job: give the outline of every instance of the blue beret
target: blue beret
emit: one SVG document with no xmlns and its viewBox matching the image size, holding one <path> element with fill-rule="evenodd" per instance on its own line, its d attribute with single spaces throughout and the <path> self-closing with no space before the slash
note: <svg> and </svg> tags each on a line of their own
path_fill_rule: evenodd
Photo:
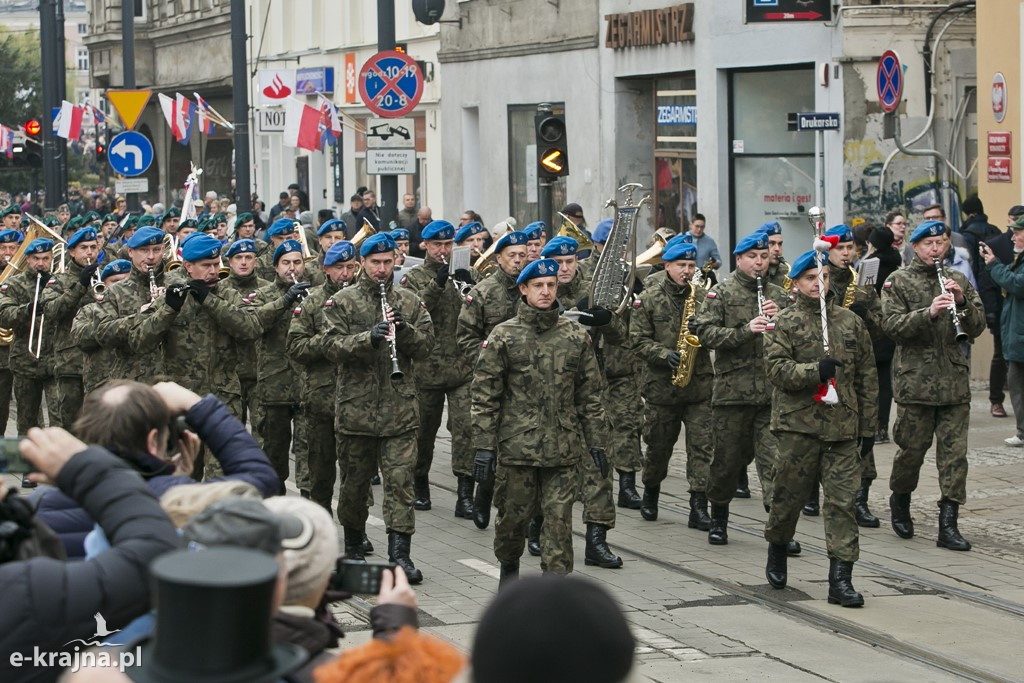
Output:
<svg viewBox="0 0 1024 683">
<path fill-rule="evenodd" d="M 810 268 L 816 267 L 816 251 L 812 250 L 800 255 L 790 266 L 789 275 L 790 279 L 794 280 Z M 823 265 L 828 265 L 827 260 L 823 258 Z"/>
<path fill-rule="evenodd" d="M 97 233 L 95 229 L 91 227 L 88 227 L 77 230 L 67 241 L 67 248 L 72 248 L 83 242 L 93 241 L 97 241 Z"/>
<path fill-rule="evenodd" d="M 767 249 L 769 244 L 767 235 L 762 232 L 755 232 L 746 236 L 739 241 L 733 251 L 733 255 L 739 255 L 748 251 L 758 249 Z"/>
<path fill-rule="evenodd" d="M 757 232 L 762 232 L 769 236 L 781 235 L 782 230 L 780 225 L 778 222 L 772 221 L 764 224 L 757 229 Z"/>
<path fill-rule="evenodd" d="M 241 253 L 256 253 L 256 245 L 254 240 L 250 239 L 239 239 L 232 243 L 226 253 L 226 258 L 229 259 L 235 255 Z"/>
<path fill-rule="evenodd" d="M 410 241 L 410 234 L 409 230 L 402 228 L 397 228 L 389 231 L 388 235 L 389 234 L 393 240 L 398 241 Z"/>
<path fill-rule="evenodd" d="M 23 237 L 22 233 L 16 230 L 8 229 L 6 230 L 0 231 L 0 243 L 20 243 Z"/>
<path fill-rule="evenodd" d="M 275 250 L 273 256 L 273 265 L 276 266 L 280 258 L 289 253 L 302 251 L 301 243 L 296 240 L 289 239 L 281 243 Z"/>
<path fill-rule="evenodd" d="M 138 229 L 127 242 L 128 248 L 133 249 L 145 246 L 157 245 L 162 244 L 165 233 L 160 229 L 150 226 L 146 226 Z"/>
<path fill-rule="evenodd" d="M 471 222 L 459 228 L 454 237 L 455 244 L 460 244 L 470 237 L 472 236 L 487 231 L 479 222 Z"/>
<path fill-rule="evenodd" d="M 204 233 L 197 232 L 187 238 L 181 245 L 181 258 L 185 261 L 194 262 L 199 260 L 217 258 L 220 256 L 221 242 L 213 237 Z"/>
<path fill-rule="evenodd" d="M 522 232 L 524 232 L 527 236 L 527 241 L 533 241 L 541 239 L 543 233 L 546 227 L 545 223 L 541 221 L 537 221 L 527 225 Z"/>
<path fill-rule="evenodd" d="M 266 233 L 267 238 L 278 235 L 287 235 L 295 233 L 295 220 L 287 218 L 277 219 L 267 230 Z"/>
<path fill-rule="evenodd" d="M 599 222 L 594 230 L 591 238 L 594 243 L 605 243 L 607 240 L 614 222 L 613 219 L 608 218 Z"/>
<path fill-rule="evenodd" d="M 455 234 L 455 228 L 450 222 L 442 220 L 434 220 L 422 229 L 421 236 L 422 240 L 444 240 L 453 239 Z"/>
<path fill-rule="evenodd" d="M 559 269 L 559 264 L 552 259 L 546 258 L 542 258 L 528 264 L 522 271 L 517 280 L 517 285 L 536 278 L 547 277 L 556 277 Z"/>
<path fill-rule="evenodd" d="M 132 265 L 130 261 L 126 259 L 119 259 L 111 262 L 104 267 L 101 272 L 101 280 L 104 280 L 113 275 L 128 273 L 130 272 Z"/>
<path fill-rule="evenodd" d="M 518 231 L 514 231 L 504 235 L 496 242 L 494 252 L 495 254 L 500 253 L 505 247 L 520 245 L 525 245 L 529 239 L 525 232 Z"/>
<path fill-rule="evenodd" d="M 579 247 L 578 241 L 571 237 L 565 236 L 556 236 L 545 245 L 541 252 L 541 257 L 556 256 L 575 255 Z"/>
<path fill-rule="evenodd" d="M 668 240 L 663 248 L 663 253 L 669 248 L 681 244 L 686 244 L 693 245 L 693 236 L 689 233 L 685 233 L 683 234 L 677 234 Z"/>
<path fill-rule="evenodd" d="M 839 237 L 839 243 L 849 242 L 853 242 L 853 230 L 843 223 L 832 227 L 825 231 L 824 236 L 835 236 Z"/>
<path fill-rule="evenodd" d="M 329 267 L 339 263 L 351 261 L 355 258 L 355 247 L 351 242 L 342 240 L 335 243 L 329 248 L 324 257 L 324 267 Z"/>
<path fill-rule="evenodd" d="M 945 224 L 941 221 L 925 221 L 916 228 L 911 235 L 909 241 L 913 244 L 927 237 L 939 236 L 945 234 L 947 229 Z"/>
<path fill-rule="evenodd" d="M 28 244 L 24 252 L 25 255 L 46 253 L 52 251 L 54 244 L 53 240 L 46 238 L 36 238 Z"/>
<path fill-rule="evenodd" d="M 671 241 L 663 248 L 662 255 L 662 260 L 666 262 L 678 260 L 689 260 L 696 261 L 697 257 L 697 252 L 696 247 L 692 244 L 681 241 L 673 243 Z"/>
<path fill-rule="evenodd" d="M 360 256 L 365 257 L 371 254 L 378 253 L 383 253 L 396 250 L 397 246 L 394 239 L 387 233 L 377 233 L 364 240 L 360 246 Z"/>
<path fill-rule="evenodd" d="M 320 238 L 330 232 L 346 232 L 346 226 L 340 219 L 329 219 L 323 223 L 317 231 L 317 234 Z"/>
</svg>

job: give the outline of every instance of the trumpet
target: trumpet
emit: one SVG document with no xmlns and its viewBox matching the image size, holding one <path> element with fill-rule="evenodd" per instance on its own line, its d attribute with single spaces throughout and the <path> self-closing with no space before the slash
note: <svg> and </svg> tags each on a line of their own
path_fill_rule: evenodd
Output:
<svg viewBox="0 0 1024 683">
<path fill-rule="evenodd" d="M 457 279 L 449 272 L 449 279 L 459 294 L 463 297 L 467 296 L 474 286 L 473 284 Z M 448 259 L 441 255 L 440 257 L 444 265 L 449 265 Z"/>
<path fill-rule="evenodd" d="M 157 284 L 154 270 L 152 266 L 148 266 L 148 270 L 150 290 L 150 302 L 155 301 L 159 295 L 159 288 Z"/>
<path fill-rule="evenodd" d="M 37 277 L 31 315 L 31 322 L 28 343 L 29 352 L 37 359 L 41 357 L 41 348 L 43 341 L 43 327 L 45 316 L 38 314 L 39 300 L 42 291 L 46 284 L 42 280 L 42 273 L 37 271 Z M 38 335 L 35 333 L 38 329 Z M 38 316 L 38 325 L 37 322 L 37 314 Z"/>
<path fill-rule="evenodd" d="M 381 308 L 384 320 L 388 323 L 389 329 L 388 338 L 390 359 L 392 364 L 391 377 L 391 381 L 402 381 L 404 374 L 399 367 L 397 351 L 396 332 L 396 326 L 394 322 L 388 320 L 388 312 L 390 308 L 386 298 L 386 290 L 384 281 L 378 281 L 381 301 Z"/>
<path fill-rule="evenodd" d="M 955 332 L 955 338 L 958 343 L 966 342 L 969 340 L 969 336 L 963 329 L 958 315 L 956 309 L 955 301 L 949 305 L 948 309 L 950 313 Z M 949 293 L 945 285 L 945 276 L 941 261 L 937 258 L 932 260 L 936 268 L 940 290 L 941 294 L 945 295 Z"/>
<path fill-rule="evenodd" d="M 309 294 L 308 290 L 305 290 L 299 294 L 298 301 L 300 302 L 307 298 Z M 290 276 L 294 284 L 298 284 L 299 282 L 293 271 Z"/>
<path fill-rule="evenodd" d="M 98 297 L 103 295 L 106 289 L 105 285 L 102 281 L 99 270 L 97 270 L 92 276 L 90 284 L 92 290 L 95 296 Z M 87 265 L 91 265 L 91 259 L 87 259 Z"/>
<path fill-rule="evenodd" d="M 179 244 L 177 239 L 173 234 L 167 233 L 163 239 L 167 252 L 165 258 L 167 262 L 165 268 L 168 272 L 182 267 L 183 261 L 179 255 L 178 250 Z"/>
</svg>

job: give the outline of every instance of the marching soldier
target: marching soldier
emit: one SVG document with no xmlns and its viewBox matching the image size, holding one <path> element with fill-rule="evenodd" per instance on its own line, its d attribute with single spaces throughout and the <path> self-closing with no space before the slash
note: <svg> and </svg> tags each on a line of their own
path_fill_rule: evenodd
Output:
<svg viewBox="0 0 1024 683">
<path fill-rule="evenodd" d="M 592 280 L 594 272 L 614 222 L 613 219 L 604 219 L 597 224 L 591 236 L 591 240 L 594 245 L 594 249 L 588 257 L 579 261 L 578 269 L 584 279 L 588 281 Z"/>
<path fill-rule="evenodd" d="M 9 418 L 10 406 L 13 388 L 13 376 L 10 366 L 10 349 L 11 339 L 7 337 L 6 331 L 0 331 L 0 428 L 5 432 Z M 6 268 L 16 253 L 23 238 L 23 234 L 16 229 L 5 228 L 0 233 L 0 271 Z M 3 222 L 5 226 L 10 221 L 6 220 L 6 214 Z M 16 273 L 12 272 L 12 276 Z"/>
<path fill-rule="evenodd" d="M 783 256 L 783 240 L 781 227 L 779 223 L 775 221 L 763 224 L 758 230 L 768 236 L 769 246 L 769 263 L 765 280 L 785 290 L 789 290 L 788 286 L 790 265 L 785 260 Z"/>
<path fill-rule="evenodd" d="M 226 250 L 225 255 L 230 272 L 222 285 L 238 292 L 244 301 L 257 293 L 256 291 L 270 283 L 259 278 L 256 274 L 258 243 L 252 239 L 241 239 L 231 242 Z M 257 362 L 255 345 L 248 341 L 239 344 L 235 353 L 236 367 L 241 389 L 241 412 L 238 417 L 244 424 L 248 418 L 253 426 L 258 423 L 259 405 L 257 393 Z"/>
<path fill-rule="evenodd" d="M 160 217 L 159 224 L 159 228 L 167 234 L 174 234 L 177 230 L 180 219 L 181 213 L 179 209 L 173 206 Z"/>
<path fill-rule="evenodd" d="M 67 240 L 66 247 L 68 259 L 65 272 L 55 276 L 56 283 L 48 289 L 43 306 L 43 312 L 49 326 L 53 325 L 53 339 L 56 361 L 54 369 L 57 385 L 58 412 L 50 420 L 69 430 L 79 414 L 84 397 L 83 374 L 83 355 L 72 337 L 71 328 L 74 317 L 84 306 L 92 301 L 91 291 L 92 279 L 100 266 L 97 260 L 99 250 L 98 235 L 94 228 L 86 227 L 78 230 Z"/>
<path fill-rule="evenodd" d="M 864 600 L 851 584 L 852 566 L 859 556 L 859 533 L 854 511 L 855 491 L 860 482 L 863 459 L 872 446 L 877 418 L 877 378 L 870 335 L 860 317 L 839 305 L 834 294 L 827 295 L 827 324 L 821 315 L 817 252 L 810 250 L 795 260 L 788 274 L 797 292 L 795 305 L 779 313 L 764 335 L 765 368 L 773 389 L 771 428 L 778 440 L 769 516 L 764 533 L 769 546 L 766 576 L 772 588 L 784 588 L 787 580 L 787 547 L 793 539 L 802 504 L 818 479 L 825 491 L 824 520 L 827 552 L 830 560 L 828 602 L 848 607 L 862 607 Z M 827 290 L 831 266 L 823 263 L 820 286 Z M 828 328 L 827 346 L 823 337 L 823 322 Z M 828 397 L 829 389 L 837 394 L 832 403 Z"/>
<path fill-rule="evenodd" d="M 106 265 L 117 259 L 117 250 L 119 245 L 111 243 L 111 237 L 119 226 L 119 220 L 116 214 L 110 213 L 104 216 L 101 223 L 99 234 L 101 244 L 100 246 L 103 256 L 100 260 L 103 265 Z"/>
<path fill-rule="evenodd" d="M 768 236 L 760 231 L 740 239 L 734 250 L 737 270 L 727 279 L 709 290 L 693 327 L 703 346 L 716 351 L 714 365 L 715 375 L 712 393 L 712 425 L 716 434 L 729 436 L 715 439 L 714 451 L 709 470 L 707 493 L 711 508 L 711 522 L 708 538 L 711 545 L 725 545 L 728 541 L 727 530 L 729 507 L 740 473 L 754 459 L 762 486 L 765 507 L 771 501 L 771 473 L 776 457 L 776 438 L 770 431 L 771 397 L 763 359 L 763 335 L 770 321 L 789 300 L 782 288 L 763 281 L 760 275 L 766 271 L 768 263 Z M 789 548 L 792 554 L 799 553 L 799 546 L 794 540 Z"/>
<path fill-rule="evenodd" d="M 545 223 L 541 221 L 536 221 L 526 226 L 523 231 L 527 236 L 527 263 L 535 261 L 541 258 L 541 252 L 547 240 Z"/>
<path fill-rule="evenodd" d="M 486 250 L 486 242 L 487 230 L 481 223 L 473 221 L 462 226 L 457 230 L 454 239 L 455 246 L 471 246 L 471 260 L 474 261 Z"/>
<path fill-rule="evenodd" d="M 429 356 L 414 367 L 419 409 L 419 427 L 417 435 L 417 459 L 414 477 L 415 510 L 430 510 L 431 506 L 428 476 L 433 458 L 435 442 L 446 398 L 448 402 L 448 423 L 452 441 L 451 452 L 452 470 L 457 479 L 457 500 L 454 513 L 457 518 L 471 519 L 473 515 L 473 457 L 469 431 L 470 381 L 472 377 L 472 365 L 465 363 L 455 342 L 458 320 L 463 301 L 461 293 L 450 279 L 452 275 L 463 281 L 472 282 L 472 275 L 466 269 L 450 273 L 448 262 L 454 242 L 455 229 L 448 221 L 434 220 L 422 229 L 421 236 L 425 257 L 422 265 L 409 271 L 401 280 L 401 285 L 413 291 L 424 304 L 433 324 L 434 346 Z"/>
<path fill-rule="evenodd" d="M 517 578 L 524 545 L 524 529 L 538 503 L 545 520 L 541 532 L 541 568 L 546 573 L 567 574 L 573 570 L 572 508 L 577 492 L 580 461 L 588 453 L 597 468 L 606 472 L 608 465 L 603 447 L 606 437 L 602 379 L 590 338 L 583 327 L 561 315 L 556 297 L 558 264 L 551 259 L 540 259 L 526 266 L 517 281 L 523 300 L 514 318 L 496 326 L 482 346 L 472 385 L 473 440 L 476 445 L 475 478 L 481 484 L 491 479 L 498 464 L 504 473 L 498 480 L 498 512 L 495 528 L 494 550 L 501 567 L 500 585 Z"/>
<path fill-rule="evenodd" d="M 298 223 L 292 219 L 286 218 L 279 218 L 266 230 L 266 236 L 269 241 L 268 247 L 262 252 L 258 254 L 258 262 L 256 270 L 257 276 L 272 283 L 276 278 L 276 270 L 273 265 L 274 255 L 278 247 L 286 240 L 294 239 Z"/>
<path fill-rule="evenodd" d="M 379 464 L 384 484 L 383 514 L 388 534 L 389 560 L 401 566 L 413 584 L 424 578 L 411 559 L 411 537 L 415 530 L 413 499 L 413 476 L 416 460 L 416 437 L 418 414 L 415 384 L 411 380 L 412 362 L 426 360 L 434 344 L 430 315 L 413 293 L 393 286 L 393 269 L 397 247 L 389 235 L 380 232 L 367 238 L 360 247 L 362 269 L 353 284 L 334 295 L 323 307 L 327 327 L 321 336 L 323 355 L 338 366 L 336 424 L 339 458 L 345 467 L 339 517 L 344 529 L 345 553 L 352 559 L 362 558 L 370 481 Z"/>
<path fill-rule="evenodd" d="M 2 226 L 4 230 L 11 230 L 18 231 L 22 220 L 22 213 L 20 207 L 16 204 L 12 203 L 0 210 L 0 220 L 2 220 Z"/>
<path fill-rule="evenodd" d="M 236 241 L 246 239 L 252 240 L 256 246 L 257 254 L 262 254 L 268 246 L 266 242 L 255 237 L 256 227 L 255 220 L 253 214 L 248 212 L 242 212 L 236 218 L 234 224 L 234 231 L 229 241 L 233 242 Z"/>
<path fill-rule="evenodd" d="M 104 294 L 90 287 L 89 302 L 78 311 L 73 320 L 70 332 L 71 338 L 77 345 L 82 354 L 82 374 L 83 390 L 86 395 L 113 377 L 114 353 L 112 349 L 100 345 L 96 337 L 97 323 L 105 314 L 102 304 L 104 300 Z M 114 260 L 106 265 L 101 272 L 101 281 L 106 289 L 128 277 L 133 266 L 129 260 Z"/>
<path fill-rule="evenodd" d="M 897 343 L 894 361 L 894 398 L 897 404 L 897 419 L 892 437 L 898 446 L 890 478 L 891 523 L 896 534 L 902 538 L 913 538 L 914 526 L 910 511 L 911 495 L 917 486 L 923 461 L 934 434 L 937 438 L 936 456 L 941 494 L 937 546 L 955 550 L 970 550 L 971 546 L 958 532 L 958 508 L 966 501 L 967 445 L 970 411 L 969 361 L 962 352 L 954 320 L 969 338 L 977 338 L 985 329 L 985 316 L 980 298 L 961 273 L 951 270 L 943 272 L 944 281 L 940 284 L 936 262 L 946 251 L 946 225 L 939 221 L 925 221 L 912 234 L 909 240 L 915 256 L 909 265 L 891 274 L 882 287 L 882 330 Z"/>
<path fill-rule="evenodd" d="M 410 234 L 409 230 L 402 228 L 391 229 L 389 233 L 397 246 L 396 265 L 403 265 L 409 254 L 410 244 Z"/>
<path fill-rule="evenodd" d="M 515 231 L 504 234 L 495 244 L 495 262 L 497 266 L 493 273 L 477 284 L 466 297 L 457 325 L 457 342 L 466 364 L 471 367 L 475 366 L 482 345 L 496 325 L 513 317 L 520 299 L 520 295 L 516 281 L 526 263 L 527 253 L 527 236 L 524 232 Z M 473 517 L 475 525 L 481 529 L 487 528 L 490 520 L 490 510 L 494 485 L 493 481 L 478 482 L 473 505 Z"/>
<path fill-rule="evenodd" d="M 345 239 L 345 224 L 339 220 L 333 218 L 323 222 L 317 231 L 317 240 L 320 248 L 320 252 L 316 259 L 309 262 L 305 265 L 304 271 L 306 280 L 314 287 L 324 284 L 326 277 L 324 273 L 324 267 L 325 255 L 332 245 Z"/>
<path fill-rule="evenodd" d="M 667 476 L 669 462 L 682 425 L 685 425 L 686 453 L 686 469 L 690 495 L 688 527 L 705 531 L 709 529 L 707 482 L 714 445 L 711 400 L 714 375 L 709 350 L 705 345 L 687 350 L 695 356 L 691 380 L 682 388 L 673 382 L 681 361 L 680 340 L 689 323 L 684 314 L 691 299 L 694 313 L 702 311 L 707 291 L 693 283 L 697 267 L 697 251 L 692 244 L 679 241 L 664 248 L 662 254 L 666 275 L 640 293 L 639 304 L 632 313 L 632 332 L 636 352 L 647 364 L 643 385 L 644 409 L 644 438 L 647 448 L 643 471 L 644 494 L 640 508 L 642 517 L 650 522 L 657 519 L 661 484 Z"/>
</svg>

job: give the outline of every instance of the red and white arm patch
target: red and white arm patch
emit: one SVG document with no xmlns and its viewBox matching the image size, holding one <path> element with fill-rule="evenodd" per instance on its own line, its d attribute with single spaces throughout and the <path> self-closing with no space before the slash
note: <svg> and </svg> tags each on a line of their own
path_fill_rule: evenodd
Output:
<svg viewBox="0 0 1024 683">
<path fill-rule="evenodd" d="M 883 289 L 891 289 L 892 287 L 892 282 L 888 280 L 886 280 L 883 284 Z"/>
<path fill-rule="evenodd" d="M 717 298 L 717 292 L 713 291 L 709 291 L 708 293 L 707 291 L 706 298 L 709 299 L 713 299 Z"/>
</svg>

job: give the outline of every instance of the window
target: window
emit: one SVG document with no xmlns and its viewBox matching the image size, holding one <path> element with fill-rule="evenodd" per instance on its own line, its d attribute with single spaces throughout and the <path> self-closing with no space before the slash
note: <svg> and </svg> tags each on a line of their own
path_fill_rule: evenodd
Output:
<svg viewBox="0 0 1024 683">
<path fill-rule="evenodd" d="M 134 15 L 136 19 L 146 20 L 146 0 L 134 0 L 133 4 L 134 6 Z"/>
<path fill-rule="evenodd" d="M 79 35 L 85 35 L 87 32 L 87 24 L 85 23 L 78 23 L 77 26 L 77 30 Z"/>
<path fill-rule="evenodd" d="M 510 215 L 514 217 L 520 229 L 533 221 L 542 220 L 551 225 L 553 217 L 539 216 L 535 120 L 537 105 L 509 105 L 508 110 L 509 148 L 509 177 Z M 554 212 L 566 204 L 566 189 L 565 178 L 561 177 L 551 183 L 551 204 Z M 564 111 L 565 103 L 552 103 L 551 109 Z M 567 128 L 572 123 L 567 121 Z M 570 160 L 572 153 L 569 149 Z"/>
<path fill-rule="evenodd" d="M 77 48 L 77 68 L 81 71 L 89 71 L 89 52 L 87 48 Z"/>
<path fill-rule="evenodd" d="M 695 75 L 691 72 L 685 74 L 660 78 L 655 82 L 655 126 L 654 175 L 656 186 L 655 228 L 667 227 L 677 232 L 687 229 L 696 211 L 696 188 L 697 182 L 696 159 L 697 119 Z"/>
</svg>

